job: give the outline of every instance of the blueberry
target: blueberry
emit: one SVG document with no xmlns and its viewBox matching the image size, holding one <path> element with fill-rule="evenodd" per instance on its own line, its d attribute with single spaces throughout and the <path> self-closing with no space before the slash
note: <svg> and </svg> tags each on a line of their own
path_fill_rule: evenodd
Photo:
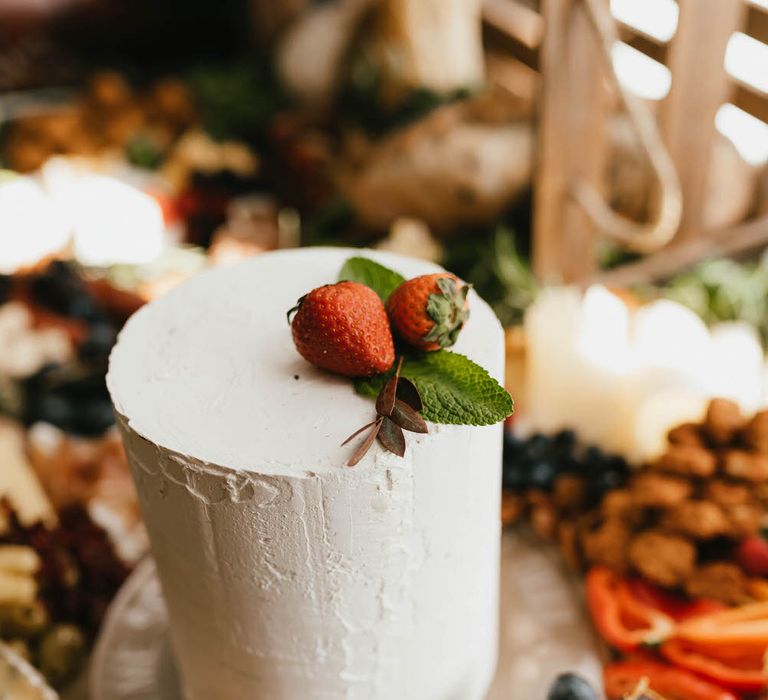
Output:
<svg viewBox="0 0 768 700">
<path fill-rule="evenodd" d="M 503 447 L 503 459 L 505 464 L 514 461 L 519 460 L 523 450 L 524 442 L 515 436 L 510 432 L 505 432 Z"/>
<path fill-rule="evenodd" d="M 94 436 L 100 435 L 114 423 L 114 416 L 111 403 L 107 400 L 94 399 L 77 404 L 74 422 L 72 427 L 72 431 L 83 435 Z"/>
<path fill-rule="evenodd" d="M 601 468 L 605 460 L 605 455 L 601 449 L 595 446 L 588 446 L 584 452 L 582 459 L 588 469 L 597 471 Z"/>
<path fill-rule="evenodd" d="M 503 468 L 502 485 L 505 490 L 520 490 L 528 485 L 528 476 L 526 472 L 525 465 L 519 461 L 515 461 L 510 463 L 505 463 Z"/>
<path fill-rule="evenodd" d="M 107 357 L 115 341 L 116 334 L 110 323 L 95 323 L 89 327 L 88 334 L 82 343 L 78 351 L 80 357 L 85 360 L 92 360 Z"/>
<path fill-rule="evenodd" d="M 559 675 L 551 687 L 547 696 L 547 700 L 598 700 L 598 695 L 587 680 L 580 676 L 574 673 L 564 673 Z"/>
<path fill-rule="evenodd" d="M 70 380 L 59 389 L 66 394 L 67 398 L 76 401 L 84 401 L 94 399 L 108 399 L 105 376 L 101 373 L 94 372 L 75 379 Z"/>
<path fill-rule="evenodd" d="M 93 299 L 85 293 L 79 293 L 72 296 L 66 309 L 66 315 L 73 318 L 86 321 L 101 321 L 103 317 L 103 313 Z"/>
<path fill-rule="evenodd" d="M 576 443 L 576 435 L 574 431 L 569 429 L 563 429 L 554 436 L 553 441 L 556 447 L 560 450 L 567 452 L 572 451 Z"/>
<path fill-rule="evenodd" d="M 569 455 L 560 459 L 559 466 L 560 473 L 583 473 L 583 465 L 574 457 Z"/>
<path fill-rule="evenodd" d="M 552 461 L 538 460 L 529 464 L 528 471 L 528 480 L 531 486 L 542 489 L 547 490 L 551 488 L 559 470 Z"/>
<path fill-rule="evenodd" d="M 611 469 L 607 469 L 591 476 L 589 480 L 589 498 L 592 503 L 597 503 L 606 492 L 617 489 L 624 485 L 626 478 L 626 472 Z"/>
<path fill-rule="evenodd" d="M 64 430 L 68 430 L 72 427 L 74 420 L 73 408 L 71 403 L 63 396 L 57 393 L 49 393 L 38 397 L 37 401 L 33 403 L 27 417 L 29 422 L 42 421 L 49 423 Z"/>
<path fill-rule="evenodd" d="M 526 442 L 523 447 L 524 454 L 531 459 L 537 459 L 546 455 L 551 447 L 551 441 L 547 436 L 537 433 L 530 437 Z"/>
<path fill-rule="evenodd" d="M 628 463 L 622 458 L 619 456 L 613 455 L 605 457 L 604 463 L 605 471 L 612 471 L 625 474 L 629 471 Z"/>
</svg>

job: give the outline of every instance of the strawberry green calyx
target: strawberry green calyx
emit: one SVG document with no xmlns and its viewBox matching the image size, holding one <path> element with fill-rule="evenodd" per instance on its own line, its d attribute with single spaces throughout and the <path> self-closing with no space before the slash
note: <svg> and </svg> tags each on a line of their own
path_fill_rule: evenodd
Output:
<svg viewBox="0 0 768 700">
<path fill-rule="evenodd" d="M 441 348 L 447 348 L 453 346 L 456 342 L 465 322 L 469 317 L 467 297 L 472 285 L 464 284 L 457 284 L 456 280 L 450 277 L 442 277 L 437 280 L 438 293 L 431 294 L 428 299 L 426 311 L 429 317 L 434 321 L 434 325 L 423 338 L 424 341 L 437 343 Z"/>
</svg>

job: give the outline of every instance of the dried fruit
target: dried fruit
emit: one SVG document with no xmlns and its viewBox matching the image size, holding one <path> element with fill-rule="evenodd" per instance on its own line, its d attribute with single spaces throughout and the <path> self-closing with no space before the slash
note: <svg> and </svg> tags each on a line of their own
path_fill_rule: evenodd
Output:
<svg viewBox="0 0 768 700">
<path fill-rule="evenodd" d="M 299 353 L 310 363 L 335 373 L 352 377 L 372 376 L 390 370 L 395 358 L 394 345 L 384 305 L 376 293 L 372 289 L 356 282 L 340 282 L 314 289 L 298 301 L 296 306 L 288 312 L 294 343 Z"/>
<path fill-rule="evenodd" d="M 469 316 L 467 297 L 470 287 L 449 273 L 435 273 L 414 278 L 403 283 L 387 299 L 387 310 L 394 329 L 399 337 L 406 343 L 420 350 L 433 351 L 453 346 L 464 324 Z"/>
</svg>

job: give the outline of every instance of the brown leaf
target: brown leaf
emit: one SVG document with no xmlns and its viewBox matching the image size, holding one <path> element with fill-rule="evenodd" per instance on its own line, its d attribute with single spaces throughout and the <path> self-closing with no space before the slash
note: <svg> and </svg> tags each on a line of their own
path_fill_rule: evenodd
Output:
<svg viewBox="0 0 768 700">
<path fill-rule="evenodd" d="M 374 426 L 368 435 L 347 463 L 347 467 L 353 467 L 365 456 L 379 433 L 382 426 L 382 420 L 389 420 L 387 419 L 379 419 L 374 422 Z"/>
<path fill-rule="evenodd" d="M 400 377 L 397 389 L 397 397 L 403 401 L 416 411 L 421 411 L 423 408 L 423 404 L 418 390 L 414 383 L 404 377 Z"/>
<path fill-rule="evenodd" d="M 384 417 L 381 424 L 381 428 L 378 434 L 378 440 L 384 448 L 398 456 L 403 458 L 405 451 L 405 437 L 401 428 L 393 422 L 390 418 Z"/>
<path fill-rule="evenodd" d="M 400 399 L 397 399 L 390 419 L 403 429 L 413 432 L 420 433 L 428 433 L 428 427 L 422 416 L 409 405 Z"/>
<path fill-rule="evenodd" d="M 386 383 L 377 397 L 376 404 L 377 413 L 381 416 L 390 416 L 394 407 L 399 379 L 399 376 L 404 357 L 400 356 L 394 374 Z"/>
<path fill-rule="evenodd" d="M 395 375 L 388 380 L 377 397 L 376 404 L 376 411 L 381 416 L 390 416 L 395 405 L 396 393 L 399 378 Z"/>
<path fill-rule="evenodd" d="M 358 435 L 368 428 L 374 425 L 379 420 L 379 416 L 375 420 L 365 425 L 356 431 L 347 438 L 340 444 L 343 446 L 347 444 Z"/>
</svg>

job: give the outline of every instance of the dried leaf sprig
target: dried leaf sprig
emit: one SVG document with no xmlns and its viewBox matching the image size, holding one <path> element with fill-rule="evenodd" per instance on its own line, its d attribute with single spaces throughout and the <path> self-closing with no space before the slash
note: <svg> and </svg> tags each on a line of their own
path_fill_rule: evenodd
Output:
<svg viewBox="0 0 768 700">
<path fill-rule="evenodd" d="M 404 456 L 406 447 L 404 430 L 423 434 L 428 433 L 428 427 L 420 413 L 423 408 L 423 404 L 417 388 L 409 379 L 399 377 L 403 359 L 401 355 L 394 374 L 385 384 L 376 398 L 376 419 L 356 431 L 343 442 L 342 447 L 366 430 L 371 428 L 363 441 L 347 463 L 351 467 L 356 465 L 366 454 L 376 439 L 387 450 L 400 457 Z"/>
</svg>

